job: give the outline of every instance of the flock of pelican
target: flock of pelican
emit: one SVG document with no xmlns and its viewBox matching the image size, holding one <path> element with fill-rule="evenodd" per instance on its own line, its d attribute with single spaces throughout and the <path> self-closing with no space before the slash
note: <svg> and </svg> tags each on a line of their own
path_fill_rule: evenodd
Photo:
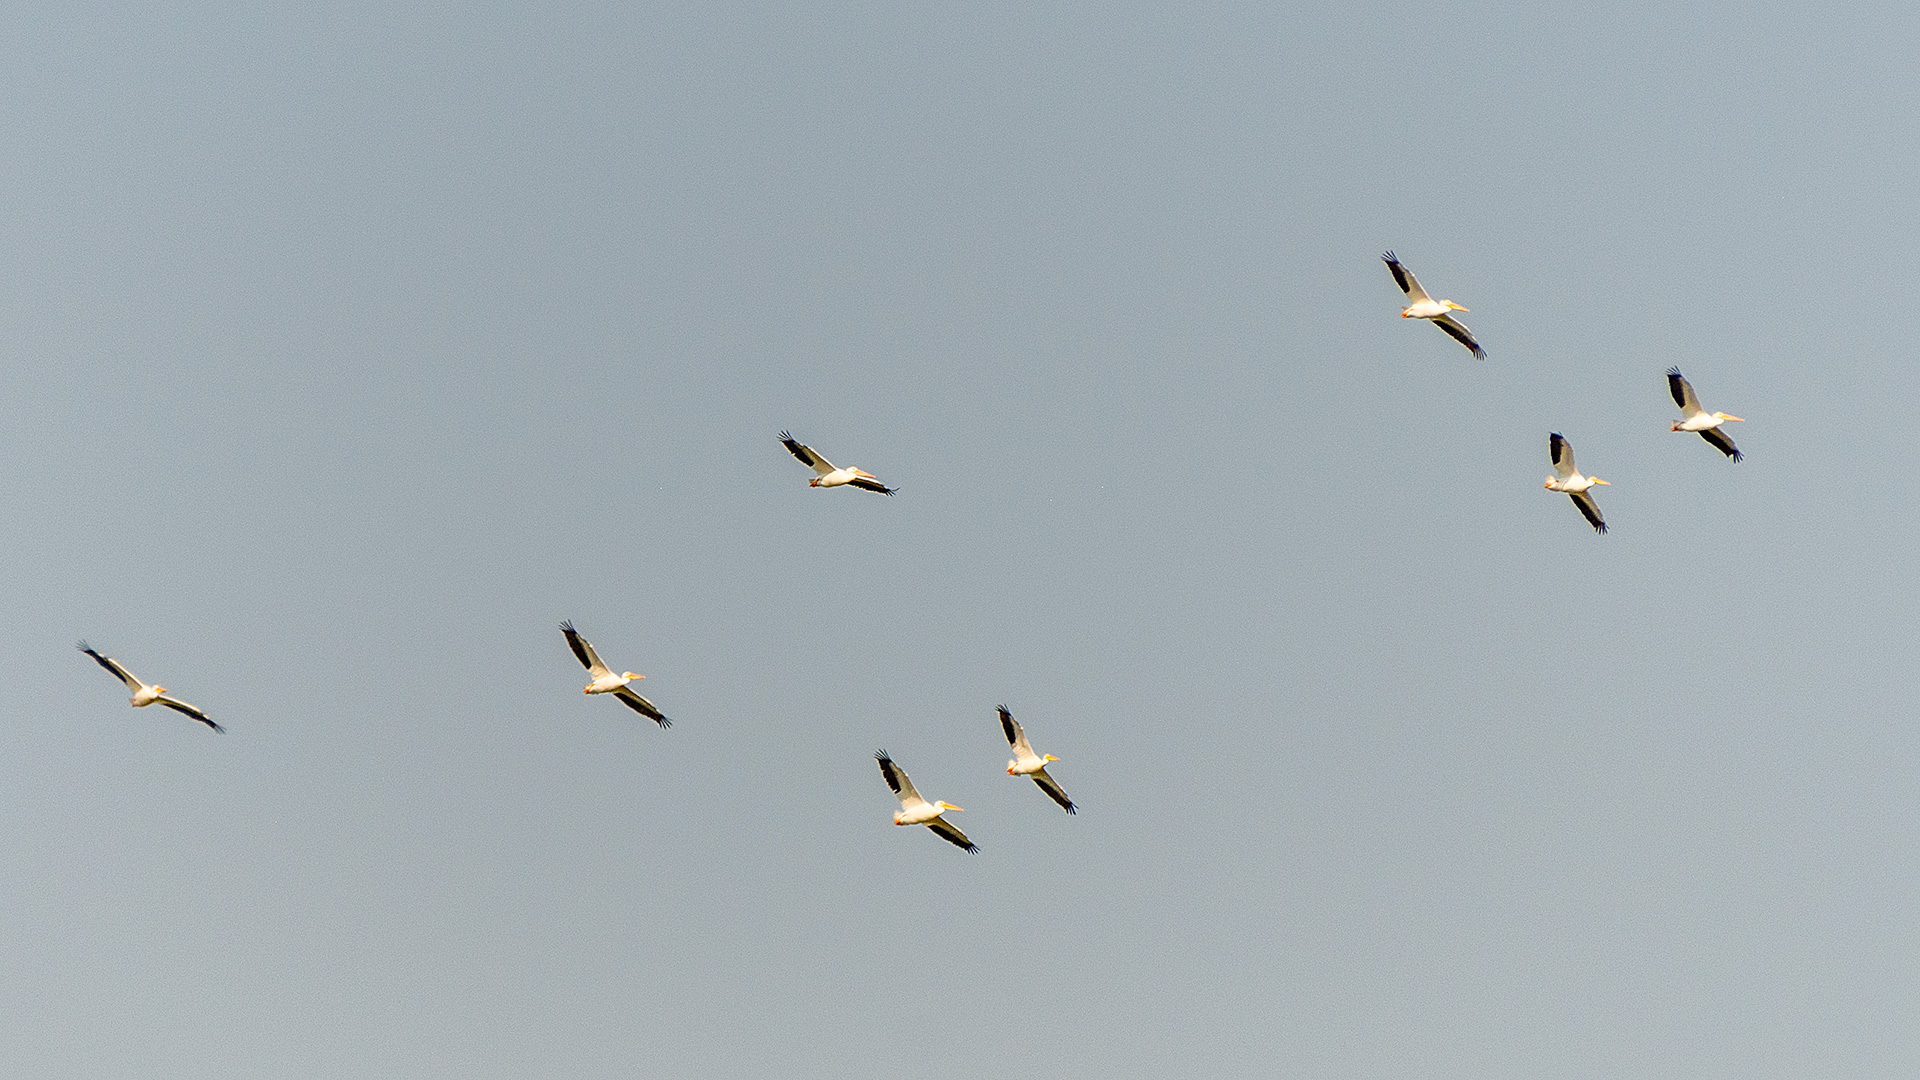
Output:
<svg viewBox="0 0 1920 1080">
<path fill-rule="evenodd" d="M 673 723 L 653 702 L 636 691 L 631 684 L 646 677 L 631 671 L 614 672 L 601 658 L 594 646 L 567 620 L 559 625 L 568 647 L 590 677 L 582 692 L 587 695 L 611 694 L 624 705 L 656 723 L 663 731 Z M 973 854 L 980 850 L 959 828 L 944 818 L 944 813 L 963 809 L 945 801 L 927 801 L 904 772 L 883 749 L 875 754 L 883 778 L 902 806 L 893 819 L 894 825 L 924 825 L 944 839 Z M 1025 732 L 1003 704 L 997 710 L 1002 729 L 1015 755 L 1005 768 L 1009 776 L 1027 776 L 1070 815 L 1077 812 L 1076 806 L 1045 768 L 1057 757 L 1036 754 Z M 132 690 L 131 705 L 136 708 L 159 704 L 191 717 L 219 734 L 226 729 L 197 707 L 167 694 L 166 687 L 143 683 L 116 660 L 97 652 L 83 640 L 77 647 Z M 891 496 L 897 489 L 884 485 L 874 475 L 854 467 L 839 468 L 783 430 L 778 438 L 790 453 L 817 473 L 808 486 L 826 488 L 850 486 Z"/>
<path fill-rule="evenodd" d="M 885 749 L 874 754 L 883 779 L 902 805 L 892 822 L 898 826 L 924 825 L 943 839 L 973 854 L 980 849 L 943 815 L 963 809 L 945 801 L 927 801 Z M 582 692 L 587 695 L 608 694 L 665 730 L 673 722 L 631 684 L 646 677 L 630 671 L 614 673 L 570 621 L 559 624 L 568 647 L 591 677 Z M 1431 298 L 1412 273 L 1389 251 L 1382 258 L 1408 302 L 1400 317 L 1428 320 L 1483 360 L 1487 354 L 1468 328 L 1452 317 L 1452 312 L 1469 310 L 1452 300 Z M 1722 428 L 1727 422 L 1742 422 L 1742 418 L 1722 412 L 1706 413 L 1688 380 L 1674 367 L 1666 371 L 1670 394 L 1683 415 L 1669 430 L 1696 433 L 1734 463 L 1744 456 Z M 1591 491 L 1609 481 L 1579 472 L 1570 443 L 1557 431 L 1549 436 L 1549 456 L 1555 473 L 1545 481 L 1545 489 L 1566 494 L 1598 534 L 1609 529 Z M 998 719 L 1014 757 L 1005 766 L 1008 776 L 1026 776 L 1069 815 L 1077 813 L 1076 805 L 1046 769 L 1057 757 L 1036 752 L 1021 725 L 1004 705 L 997 707 Z M 808 486 L 822 488 L 849 486 L 889 496 L 898 491 L 858 467 L 837 467 L 819 453 L 782 430 L 778 438 L 789 453 L 815 473 Z M 83 641 L 77 647 L 131 690 L 130 704 L 136 708 L 159 704 L 190 717 L 218 733 L 226 730 L 198 707 L 168 695 L 166 687 L 144 683 L 113 658 L 102 655 Z"/>
<path fill-rule="evenodd" d="M 1382 256 L 1395 282 L 1410 302 L 1401 312 L 1401 317 L 1429 320 L 1470 350 L 1476 359 L 1484 360 L 1487 354 L 1469 330 L 1451 316 L 1451 312 L 1470 310 L 1448 299 L 1434 300 L 1390 250 Z M 1666 372 L 1671 397 L 1684 416 L 1671 424 L 1670 431 L 1696 433 L 1735 464 L 1744 458 L 1728 434 L 1720 428 L 1727 422 L 1743 422 L 1741 417 L 1721 412 L 1707 413 L 1700 404 L 1693 388 L 1676 366 Z M 1566 494 L 1597 533 L 1605 534 L 1609 529 L 1590 491 L 1596 486 L 1608 486 L 1608 481 L 1578 472 L 1570 444 L 1558 432 L 1549 434 L 1549 455 L 1555 474 L 1545 480 L 1545 489 Z"/>
</svg>

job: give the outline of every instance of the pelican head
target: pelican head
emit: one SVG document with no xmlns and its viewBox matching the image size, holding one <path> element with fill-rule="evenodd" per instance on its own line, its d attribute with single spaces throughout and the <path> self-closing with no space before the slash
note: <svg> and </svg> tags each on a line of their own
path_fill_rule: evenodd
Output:
<svg viewBox="0 0 1920 1080">
<path fill-rule="evenodd" d="M 161 693 L 167 693 L 167 687 L 157 685 L 152 688 L 156 694 Z"/>
<path fill-rule="evenodd" d="M 959 811 L 964 812 L 964 808 L 958 806 L 944 801 L 940 801 L 935 804 L 943 811 Z"/>
<path fill-rule="evenodd" d="M 1724 422 L 1726 421 L 1743 422 L 1743 418 L 1720 412 L 1717 412 L 1712 415 L 1717 419 Z"/>
<path fill-rule="evenodd" d="M 851 471 L 857 476 L 872 479 L 877 479 L 875 475 L 858 468 L 852 468 Z"/>
<path fill-rule="evenodd" d="M 1439 302 L 1450 310 L 1463 311 L 1470 311 L 1470 309 L 1450 300 L 1442 300 Z"/>
<path fill-rule="evenodd" d="M 622 673 L 622 677 L 629 680 L 640 679 L 644 679 L 645 675 L 639 675 L 629 671 Z"/>
<path fill-rule="evenodd" d="M 1606 486 L 1610 486 L 1609 482 L 1597 477 L 1588 477 L 1590 482 L 1595 485 Z"/>
<path fill-rule="evenodd" d="M 1049 755 L 1043 755 L 1043 760 L 1048 761 L 1055 761 L 1060 760 L 1053 755 L 1047 754 Z"/>
</svg>

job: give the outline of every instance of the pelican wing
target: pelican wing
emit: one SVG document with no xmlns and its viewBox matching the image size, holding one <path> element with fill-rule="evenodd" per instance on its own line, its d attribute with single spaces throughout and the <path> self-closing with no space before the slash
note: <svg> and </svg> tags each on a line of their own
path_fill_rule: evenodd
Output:
<svg viewBox="0 0 1920 1080">
<path fill-rule="evenodd" d="M 137 692 L 144 687 L 143 683 L 112 658 L 104 656 L 91 648 L 85 640 L 76 644 L 79 649 L 92 658 L 101 666 L 117 677 L 131 690 Z"/>
<path fill-rule="evenodd" d="M 1666 373 L 1672 398 L 1685 415 L 1690 418 L 1703 412 L 1693 388 L 1676 367 L 1670 367 Z"/>
<path fill-rule="evenodd" d="M 936 834 L 971 854 L 977 854 L 979 849 L 959 828 L 942 818 L 935 818 L 925 824 Z"/>
<path fill-rule="evenodd" d="M 615 697 L 632 709 L 653 720 L 663 729 L 670 727 L 673 723 L 645 697 L 635 692 L 629 687 L 622 687 L 614 692 Z"/>
<path fill-rule="evenodd" d="M 811 468 L 820 476 L 825 476 L 835 471 L 835 466 L 809 447 L 794 440 L 788 432 L 782 431 L 779 438 L 794 457 Z"/>
<path fill-rule="evenodd" d="M 925 800 L 918 792 L 905 772 L 890 757 L 883 748 L 875 753 L 875 757 L 883 777 L 892 791 L 899 797 L 904 808 L 924 804 Z"/>
<path fill-rule="evenodd" d="M 1604 534 L 1609 530 L 1596 503 L 1588 492 L 1570 493 L 1570 498 L 1597 533 Z"/>
<path fill-rule="evenodd" d="M 191 717 L 206 725 L 218 733 L 224 733 L 224 728 L 209 717 L 200 709 L 190 704 L 167 695 L 162 694 L 155 699 L 157 703 Z"/>
<path fill-rule="evenodd" d="M 1440 315 L 1430 320 L 1449 335 L 1470 349 L 1475 358 L 1482 360 L 1486 359 L 1486 352 L 1476 341 L 1469 330 L 1450 315 Z"/>
<path fill-rule="evenodd" d="M 1702 438 L 1719 450 L 1735 463 L 1742 461 L 1744 456 L 1727 434 L 1721 428 L 1711 428 L 1699 432 Z"/>
<path fill-rule="evenodd" d="M 1400 263 L 1390 250 L 1383 255 L 1383 260 L 1389 268 L 1396 283 L 1412 302 L 1417 303 L 1431 300 L 1413 274 Z"/>
<path fill-rule="evenodd" d="M 1039 772 L 1032 774 L 1031 779 L 1051 798 L 1063 808 L 1068 814 L 1073 815 L 1077 813 L 1075 805 L 1060 786 L 1043 768 Z"/>
<path fill-rule="evenodd" d="M 1551 433 L 1550 438 L 1550 459 L 1555 469 L 1557 481 L 1565 481 L 1575 474 L 1574 458 L 1569 444 L 1559 433 Z"/>
<path fill-rule="evenodd" d="M 1022 727 L 1012 716 L 1006 706 L 1000 705 L 997 711 L 1006 737 L 1018 758 L 1028 758 L 1036 756 Z"/>
<path fill-rule="evenodd" d="M 891 496 L 899 489 L 886 486 L 875 478 L 867 477 L 860 477 L 850 481 L 848 485 L 867 490 Z"/>
<path fill-rule="evenodd" d="M 579 635 L 569 620 L 561 624 L 561 628 L 572 651 L 576 657 L 596 679 L 610 673 L 589 642 Z"/>
</svg>

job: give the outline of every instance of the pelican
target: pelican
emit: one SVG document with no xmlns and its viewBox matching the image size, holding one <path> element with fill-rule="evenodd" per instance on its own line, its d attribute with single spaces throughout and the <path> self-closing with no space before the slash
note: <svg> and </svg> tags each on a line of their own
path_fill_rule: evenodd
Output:
<svg viewBox="0 0 1920 1080">
<path fill-rule="evenodd" d="M 1677 367 L 1670 367 L 1666 372 L 1671 395 L 1684 414 L 1683 420 L 1672 423 L 1670 430 L 1677 432 L 1697 432 L 1701 437 L 1737 464 L 1744 456 L 1730 438 L 1719 429 L 1724 422 L 1744 422 L 1742 418 L 1721 412 L 1707 413 L 1702 409 L 1691 385 L 1681 374 Z"/>
<path fill-rule="evenodd" d="M 91 648 L 85 641 L 80 641 L 77 647 L 118 678 L 133 692 L 130 705 L 137 708 L 157 703 L 187 715 L 209 727 L 217 733 L 224 733 L 224 728 L 209 717 L 197 707 L 168 695 L 164 686 L 145 684 L 112 658 L 104 656 Z"/>
<path fill-rule="evenodd" d="M 1450 300 L 1435 300 L 1428 295 L 1411 272 L 1406 269 L 1389 250 L 1383 257 L 1396 282 L 1411 302 L 1401 313 L 1401 318 L 1414 318 L 1431 320 L 1444 331 L 1469 349 L 1476 359 L 1485 360 L 1486 354 L 1467 328 L 1450 315 L 1450 311 L 1468 311 L 1469 309 Z"/>
<path fill-rule="evenodd" d="M 591 644 L 579 635 L 571 623 L 562 622 L 561 628 L 573 653 L 588 670 L 592 680 L 582 689 L 585 694 L 613 693 L 623 704 L 655 721 L 663 730 L 673 723 L 647 699 L 628 687 L 631 681 L 646 678 L 629 671 L 616 675 L 601 661 Z"/>
<path fill-rule="evenodd" d="M 1597 533 L 1607 533 L 1607 526 L 1597 506 L 1588 491 L 1595 485 L 1609 486 L 1609 482 L 1595 477 L 1583 476 L 1576 469 L 1570 445 L 1559 433 L 1551 433 L 1550 438 L 1550 457 L 1555 469 L 1555 476 L 1547 478 L 1544 486 L 1550 490 L 1567 493 Z"/>
<path fill-rule="evenodd" d="M 1059 760 L 1052 755 L 1040 755 L 1036 754 L 1022 728 L 1005 705 L 1000 705 L 998 712 L 1003 730 L 1015 756 L 1007 765 L 1007 775 L 1027 775 L 1051 798 L 1071 815 L 1077 812 L 1074 803 L 1046 771 L 1046 763 Z"/>
<path fill-rule="evenodd" d="M 972 854 L 977 854 L 979 848 L 970 841 L 962 831 L 942 817 L 945 810 L 960 811 L 964 808 L 945 802 L 929 802 L 920 795 L 903 769 L 893 762 L 885 749 L 876 752 L 875 756 L 884 779 L 902 803 L 902 810 L 894 816 L 893 823 L 900 826 L 924 824 L 941 837 Z"/>
<path fill-rule="evenodd" d="M 779 437 L 787 449 L 799 460 L 813 469 L 818 475 L 808 483 L 812 487 L 833 487 L 849 485 L 891 496 L 898 489 L 885 486 L 872 474 L 854 467 L 837 468 L 811 448 L 794 440 L 788 432 L 782 431 Z"/>
</svg>

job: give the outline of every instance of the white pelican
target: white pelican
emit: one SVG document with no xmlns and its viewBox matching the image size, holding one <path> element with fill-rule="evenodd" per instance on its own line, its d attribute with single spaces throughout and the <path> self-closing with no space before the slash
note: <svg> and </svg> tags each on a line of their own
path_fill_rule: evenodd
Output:
<svg viewBox="0 0 1920 1080">
<path fill-rule="evenodd" d="M 629 671 L 616 675 L 601 661 L 591 644 L 578 634 L 571 623 L 567 621 L 561 624 L 561 628 L 574 654 L 590 673 L 591 681 L 582 689 L 585 695 L 611 693 L 630 708 L 653 720 L 663 729 L 671 726 L 672 722 L 646 698 L 631 689 L 628 684 L 634 680 L 646 678 Z"/>
<path fill-rule="evenodd" d="M 1597 533 L 1607 533 L 1607 526 L 1588 489 L 1596 485 L 1608 486 L 1610 482 L 1594 477 L 1583 476 L 1576 469 L 1570 445 L 1559 433 L 1551 433 L 1550 438 L 1550 457 L 1555 469 L 1555 476 L 1547 478 L 1544 486 L 1550 490 L 1567 493 Z"/>
<path fill-rule="evenodd" d="M 118 678 L 133 692 L 130 704 L 137 708 L 157 703 L 187 715 L 209 727 L 217 733 L 224 733 L 224 728 L 195 706 L 167 695 L 165 686 L 145 684 L 112 658 L 104 656 L 91 648 L 85 641 L 80 641 L 77 647 Z"/>
<path fill-rule="evenodd" d="M 1401 313 L 1401 318 L 1414 318 L 1430 320 L 1470 350 L 1476 359 L 1485 360 L 1486 354 L 1467 328 L 1452 317 L 1450 311 L 1468 311 L 1469 309 L 1450 300 L 1435 300 L 1428 295 L 1411 272 L 1406 269 L 1389 250 L 1383 257 L 1396 282 L 1411 302 Z"/>
<path fill-rule="evenodd" d="M 1737 464 L 1744 456 L 1729 437 L 1718 428 L 1726 421 L 1744 422 L 1742 418 L 1721 412 L 1708 414 L 1702 409 L 1692 387 L 1676 367 L 1670 367 L 1666 372 L 1671 395 L 1684 414 L 1683 419 L 1671 425 L 1670 430 L 1677 432 L 1697 432 L 1705 440 Z"/>
<path fill-rule="evenodd" d="M 854 467 L 837 468 L 811 448 L 794 440 L 788 432 L 782 431 L 779 437 L 788 450 L 799 460 L 814 470 L 817 475 L 808 485 L 814 487 L 832 487 L 849 485 L 891 496 L 898 489 L 885 486 L 872 474 Z"/>
<path fill-rule="evenodd" d="M 962 831 L 941 816 L 946 810 L 959 811 L 963 808 L 944 802 L 929 802 L 920 795 L 903 769 L 893 762 L 885 749 L 876 752 L 875 756 L 884 779 L 902 803 L 902 810 L 892 818 L 895 825 L 909 825 L 924 824 L 941 837 L 975 855 L 979 850 Z"/>
<path fill-rule="evenodd" d="M 1046 762 L 1059 760 L 1052 755 L 1037 755 L 1020 725 L 1012 716 L 1007 707 L 1002 705 L 997 708 L 1004 733 L 1015 754 L 1007 766 L 1007 775 L 1026 775 L 1070 815 L 1077 814 L 1074 803 L 1046 771 Z"/>
</svg>

